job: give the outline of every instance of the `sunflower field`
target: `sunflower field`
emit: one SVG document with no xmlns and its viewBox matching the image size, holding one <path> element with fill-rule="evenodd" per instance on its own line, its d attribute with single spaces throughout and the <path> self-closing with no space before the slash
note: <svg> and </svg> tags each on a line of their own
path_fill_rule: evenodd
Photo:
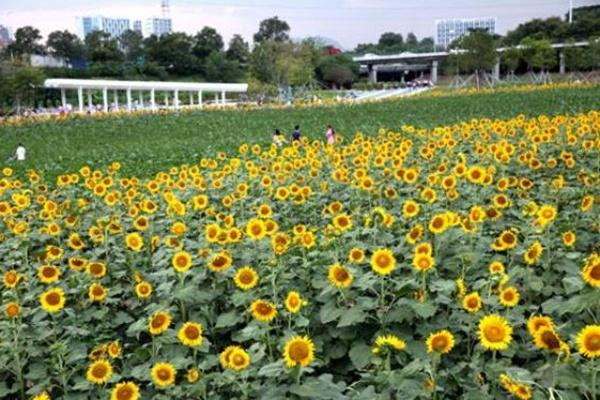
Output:
<svg viewBox="0 0 600 400">
<path fill-rule="evenodd" d="M 0 180 L 0 255 L 2 274 L 0 333 L 0 397 L 8 399 L 424 399 L 597 399 L 600 344 L 600 112 L 503 119 L 473 119 L 431 129 L 405 125 L 397 129 L 340 136 L 333 146 L 305 138 L 282 148 L 249 143 L 146 177 L 122 173 L 119 161 L 99 170 L 88 166 L 46 182 L 40 171 L 29 170 L 23 179 L 6 166 Z"/>
</svg>

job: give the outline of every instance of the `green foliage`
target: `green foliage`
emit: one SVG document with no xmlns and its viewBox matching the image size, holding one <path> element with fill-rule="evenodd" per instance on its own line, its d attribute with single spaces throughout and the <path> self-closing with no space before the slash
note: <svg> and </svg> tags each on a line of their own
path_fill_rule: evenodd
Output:
<svg viewBox="0 0 600 400">
<path fill-rule="evenodd" d="M 461 38 L 458 47 L 465 51 L 458 54 L 461 59 L 461 64 L 468 70 L 478 72 L 492 69 L 495 64 L 497 59 L 496 48 L 493 36 L 485 30 L 481 29 L 471 31 L 468 35 Z"/>
<path fill-rule="evenodd" d="M 321 81 L 332 83 L 338 86 L 343 86 L 357 79 L 359 71 L 359 65 L 354 62 L 351 56 L 340 54 L 339 55 L 324 57 L 319 64 L 317 68 L 317 75 Z"/>
<path fill-rule="evenodd" d="M 144 54 L 143 42 L 144 42 L 142 34 L 136 31 L 131 30 L 127 30 L 121 34 L 118 40 L 121 46 L 124 51 L 125 56 L 125 60 L 134 63 L 138 63 Z"/>
<path fill-rule="evenodd" d="M 66 30 L 62 31 L 56 31 L 49 33 L 46 45 L 51 55 L 64 58 L 68 60 L 78 59 L 83 57 L 85 53 L 84 45 L 78 36 Z"/>
<path fill-rule="evenodd" d="M 310 83 L 314 80 L 313 49 L 308 43 L 296 43 L 270 40 L 259 43 L 254 49 L 250 57 L 249 70 L 250 76 L 254 79 L 261 82 L 278 86 L 301 85 L 305 85 Z"/>
<path fill-rule="evenodd" d="M 194 40 L 193 53 L 198 59 L 202 61 L 214 52 L 222 52 L 224 44 L 222 36 L 215 29 L 211 27 L 205 26 L 202 30 L 195 35 Z"/>
<path fill-rule="evenodd" d="M 537 40 L 529 37 L 522 40 L 521 44 L 523 47 L 522 52 L 522 56 L 530 69 L 546 70 L 556 65 L 556 55 L 554 50 L 551 46 L 551 42 L 548 40 Z"/>
<path fill-rule="evenodd" d="M 102 31 L 94 31 L 86 35 L 85 42 L 88 60 L 92 62 L 119 62 L 123 60 L 123 54 L 118 47 L 118 42 L 116 38 L 111 37 L 111 35 Z"/>
<path fill-rule="evenodd" d="M 435 98 L 415 97 L 382 103 L 279 110 L 227 111 L 207 111 L 185 112 L 174 115 L 152 115 L 111 117 L 105 119 L 81 118 L 59 123 L 47 123 L 12 127 L 0 125 L 0 135 L 3 144 L 0 148 L 0 161 L 12 155 L 18 143 L 23 142 L 28 150 L 28 159 L 21 168 L 23 173 L 29 168 L 43 169 L 52 178 L 65 169 L 78 170 L 82 165 L 101 166 L 115 160 L 122 160 L 124 174 L 150 175 L 186 160 L 197 160 L 203 152 L 229 151 L 243 141 L 270 143 L 274 126 L 289 134 L 295 124 L 300 124 L 304 135 L 311 139 L 321 138 L 327 125 L 332 124 L 341 135 L 357 131 L 372 132 L 383 126 L 395 127 L 405 123 L 428 127 L 438 124 L 450 124 L 474 118 L 506 118 L 522 113 L 527 116 L 589 111 L 600 108 L 600 88 L 588 88 L 560 89 L 515 93 L 477 94 Z M 253 94 L 277 94 L 277 87 L 250 79 L 250 89 Z M 397 120 L 400 113 L 402 121 Z"/>
<path fill-rule="evenodd" d="M 43 45 L 39 42 L 42 38 L 39 30 L 31 26 L 26 26 L 17 29 L 15 33 L 15 40 L 7 48 L 7 52 L 16 56 L 22 56 L 32 54 L 44 54 L 45 50 Z"/>
<path fill-rule="evenodd" d="M 239 81 L 242 77 L 242 72 L 239 65 L 239 62 L 235 60 L 231 60 L 226 57 L 224 53 L 218 52 L 212 52 L 207 58 L 205 62 L 205 78 L 211 82 L 228 82 L 230 83 Z"/>
<path fill-rule="evenodd" d="M 290 26 L 286 21 L 280 20 L 278 16 L 274 16 L 274 17 L 266 19 L 260 22 L 259 30 L 254 36 L 254 42 L 259 43 L 267 41 L 274 41 L 279 42 L 288 41 L 289 39 Z"/>
<path fill-rule="evenodd" d="M 514 71 L 518 68 L 522 55 L 521 50 L 515 47 L 508 47 L 502 54 L 502 61 L 509 71 L 514 73 Z"/>
<path fill-rule="evenodd" d="M 249 47 L 248 43 L 244 40 L 242 36 L 236 33 L 231 39 L 228 46 L 226 53 L 227 58 L 237 61 L 243 64 L 247 63 L 249 55 Z"/>
<path fill-rule="evenodd" d="M 40 69 L 30 67 L 26 64 L 18 62 L 5 62 L 0 65 L 0 98 L 6 99 L 12 102 L 18 112 L 23 102 L 33 95 L 36 88 L 42 84 L 45 77 L 43 73 Z"/>
</svg>

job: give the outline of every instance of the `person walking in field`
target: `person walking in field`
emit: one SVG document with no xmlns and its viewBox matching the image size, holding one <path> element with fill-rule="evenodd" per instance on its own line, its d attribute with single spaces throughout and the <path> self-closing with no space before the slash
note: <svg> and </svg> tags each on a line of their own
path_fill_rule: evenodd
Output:
<svg viewBox="0 0 600 400">
<path fill-rule="evenodd" d="M 331 125 L 328 125 L 328 126 L 327 130 L 325 134 L 327 143 L 330 144 L 334 144 L 336 140 L 336 135 L 335 131 Z"/>
<path fill-rule="evenodd" d="M 283 134 L 279 129 L 275 129 L 275 132 L 272 139 L 275 144 L 279 147 L 283 147 L 282 146 L 286 141 L 286 140 Z"/>
<path fill-rule="evenodd" d="M 292 141 L 300 141 L 301 137 L 300 125 L 296 125 L 292 134 Z"/>
<path fill-rule="evenodd" d="M 19 143 L 15 152 L 14 159 L 16 159 L 18 161 L 25 161 L 26 157 L 26 149 L 22 143 Z"/>
</svg>

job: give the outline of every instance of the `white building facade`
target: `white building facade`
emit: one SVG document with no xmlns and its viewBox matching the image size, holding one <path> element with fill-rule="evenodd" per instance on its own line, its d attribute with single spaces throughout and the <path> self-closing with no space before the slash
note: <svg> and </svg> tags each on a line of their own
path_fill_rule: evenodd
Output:
<svg viewBox="0 0 600 400">
<path fill-rule="evenodd" d="M 480 18 L 436 20 L 436 28 L 435 43 L 437 47 L 445 49 L 455 40 L 469 33 L 470 30 L 477 29 L 484 29 L 492 34 L 496 34 L 496 18 L 490 17 L 484 17 Z"/>
<path fill-rule="evenodd" d="M 152 35 L 161 36 L 172 32 L 172 20 L 169 18 L 156 18 L 149 18 L 144 21 L 142 33 L 145 38 Z"/>
<path fill-rule="evenodd" d="M 77 33 L 83 40 L 90 33 L 94 31 L 102 31 L 107 33 L 116 38 L 120 37 L 123 32 L 130 29 L 130 20 L 125 18 L 109 18 L 101 16 L 85 16 L 77 18 Z"/>
</svg>

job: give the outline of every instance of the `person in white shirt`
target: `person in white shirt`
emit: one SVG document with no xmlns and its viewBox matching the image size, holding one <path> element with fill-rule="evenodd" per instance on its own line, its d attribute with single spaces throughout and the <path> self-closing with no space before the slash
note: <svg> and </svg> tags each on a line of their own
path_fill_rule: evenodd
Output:
<svg viewBox="0 0 600 400">
<path fill-rule="evenodd" d="M 15 153 L 15 159 L 18 161 L 25 161 L 26 157 L 26 149 L 22 143 L 19 143 Z"/>
</svg>

